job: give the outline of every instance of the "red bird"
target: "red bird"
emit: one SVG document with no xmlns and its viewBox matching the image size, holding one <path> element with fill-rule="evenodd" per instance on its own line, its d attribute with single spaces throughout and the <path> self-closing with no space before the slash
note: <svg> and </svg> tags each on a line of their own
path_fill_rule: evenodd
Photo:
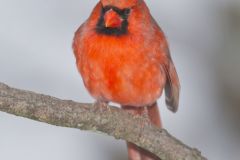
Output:
<svg viewBox="0 0 240 160">
<path fill-rule="evenodd" d="M 100 0 L 89 17 L 86 22 L 82 24 L 75 34 L 73 48 L 76 59 L 77 67 L 82 77 L 85 86 L 91 95 L 99 102 L 104 103 L 113 102 L 118 103 L 125 109 L 135 115 L 142 115 L 147 113 L 148 117 L 152 124 L 162 128 L 157 103 L 157 99 L 162 95 L 163 89 L 165 90 L 166 104 L 171 111 L 176 112 L 178 108 L 179 94 L 180 87 L 178 77 L 168 49 L 168 44 L 162 31 L 151 15 L 148 8 L 143 0 Z M 128 143 L 128 152 L 130 160 L 149 160 L 158 158 L 133 144 Z"/>
</svg>

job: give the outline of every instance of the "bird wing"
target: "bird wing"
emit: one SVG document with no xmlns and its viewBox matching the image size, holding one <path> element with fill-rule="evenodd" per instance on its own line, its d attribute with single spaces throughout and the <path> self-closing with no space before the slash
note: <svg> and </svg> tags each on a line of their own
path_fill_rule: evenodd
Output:
<svg viewBox="0 0 240 160">
<path fill-rule="evenodd" d="M 81 57 L 77 54 L 80 52 L 78 52 L 80 45 L 79 47 L 79 43 L 81 36 L 81 35 L 83 31 L 84 25 L 86 23 L 83 23 L 78 29 L 75 33 L 72 45 L 73 51 L 76 58 L 77 60 Z"/>
<path fill-rule="evenodd" d="M 165 94 L 166 98 L 165 100 L 167 105 L 168 109 L 172 111 L 172 112 L 176 112 L 178 109 L 179 101 L 180 85 L 178 76 L 174 65 L 170 56 L 169 61 L 167 64 L 165 62 L 163 65 L 164 70 L 166 74 Z"/>
<path fill-rule="evenodd" d="M 155 35 L 159 35 L 158 36 L 160 39 L 161 45 L 158 45 L 160 51 L 159 54 L 155 54 L 156 57 L 159 61 L 161 65 L 165 72 L 166 76 L 166 82 L 164 90 L 165 90 L 165 99 L 168 109 L 173 112 L 177 112 L 179 103 L 180 85 L 178 75 L 171 57 L 167 41 L 166 40 L 165 36 L 162 30 L 157 23 L 153 17 L 152 20 L 152 21 L 155 27 L 154 27 L 157 31 Z"/>
<path fill-rule="evenodd" d="M 160 48 L 156 49 L 159 50 L 158 54 L 155 54 L 155 58 L 158 59 L 161 65 L 165 72 L 166 76 L 166 80 L 165 89 L 164 87 L 165 93 L 166 99 L 165 99 L 168 109 L 173 112 L 177 112 L 179 103 L 180 85 L 178 75 L 171 57 L 167 41 L 166 40 L 165 36 L 162 30 L 157 23 L 153 17 L 152 16 L 152 20 L 156 33 L 155 35 L 160 39 L 156 40 L 162 44 L 158 45 L 160 44 L 156 45 Z"/>
</svg>

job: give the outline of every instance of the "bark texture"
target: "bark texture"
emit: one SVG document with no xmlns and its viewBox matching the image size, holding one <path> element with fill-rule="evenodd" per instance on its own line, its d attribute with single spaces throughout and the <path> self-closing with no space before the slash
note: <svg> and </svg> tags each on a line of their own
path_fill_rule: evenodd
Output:
<svg viewBox="0 0 240 160">
<path fill-rule="evenodd" d="M 191 148 L 181 142 L 169 134 L 167 131 L 148 124 L 143 117 L 135 117 L 114 106 L 111 106 L 107 108 L 98 103 L 98 105 L 78 103 L 70 100 L 62 100 L 49 96 L 35 93 L 30 91 L 26 91 L 12 88 L 0 82 L 0 111 L 15 115 L 58 126 L 64 127 L 77 128 L 83 130 L 87 130 L 95 132 L 100 132 L 116 138 L 117 139 L 122 139 L 133 143 L 153 153 L 163 160 L 205 160 L 206 158 L 202 157 L 200 153 L 197 149 Z"/>
</svg>

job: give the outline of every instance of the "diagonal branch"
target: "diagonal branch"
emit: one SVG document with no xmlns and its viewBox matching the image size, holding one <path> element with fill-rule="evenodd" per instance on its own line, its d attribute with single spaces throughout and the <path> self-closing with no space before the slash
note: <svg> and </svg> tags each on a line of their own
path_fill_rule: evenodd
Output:
<svg viewBox="0 0 240 160">
<path fill-rule="evenodd" d="M 199 151 L 196 150 L 187 146 L 169 134 L 166 130 L 155 127 L 148 124 L 144 123 L 144 118 L 140 117 L 134 117 L 118 108 L 112 106 L 108 109 L 104 110 L 100 110 L 101 106 L 94 106 L 91 104 L 84 104 L 66 100 L 62 100 L 52 97 L 27 91 L 11 88 L 4 84 L 0 83 L 0 111 L 35 120 L 58 126 L 76 128 L 84 130 L 97 131 L 107 134 L 116 138 L 117 139 L 123 139 L 136 144 L 141 147 L 153 153 L 163 160 L 205 160 L 206 158 L 202 157 Z"/>
</svg>

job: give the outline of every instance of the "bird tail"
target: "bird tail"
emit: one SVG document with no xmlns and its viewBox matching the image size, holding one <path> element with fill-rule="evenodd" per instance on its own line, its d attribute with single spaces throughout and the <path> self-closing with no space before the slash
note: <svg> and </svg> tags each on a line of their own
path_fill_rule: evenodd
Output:
<svg viewBox="0 0 240 160">
<path fill-rule="evenodd" d="M 123 109 L 134 115 L 142 115 L 147 114 L 147 116 L 151 123 L 156 126 L 162 128 L 162 124 L 161 122 L 160 115 L 158 107 L 157 102 L 152 105 L 147 107 L 146 109 L 143 107 L 126 106 L 122 106 Z M 128 152 L 128 156 L 129 160 L 160 160 L 160 159 L 151 153 L 143 149 L 132 143 L 128 142 L 127 141 Z"/>
</svg>

